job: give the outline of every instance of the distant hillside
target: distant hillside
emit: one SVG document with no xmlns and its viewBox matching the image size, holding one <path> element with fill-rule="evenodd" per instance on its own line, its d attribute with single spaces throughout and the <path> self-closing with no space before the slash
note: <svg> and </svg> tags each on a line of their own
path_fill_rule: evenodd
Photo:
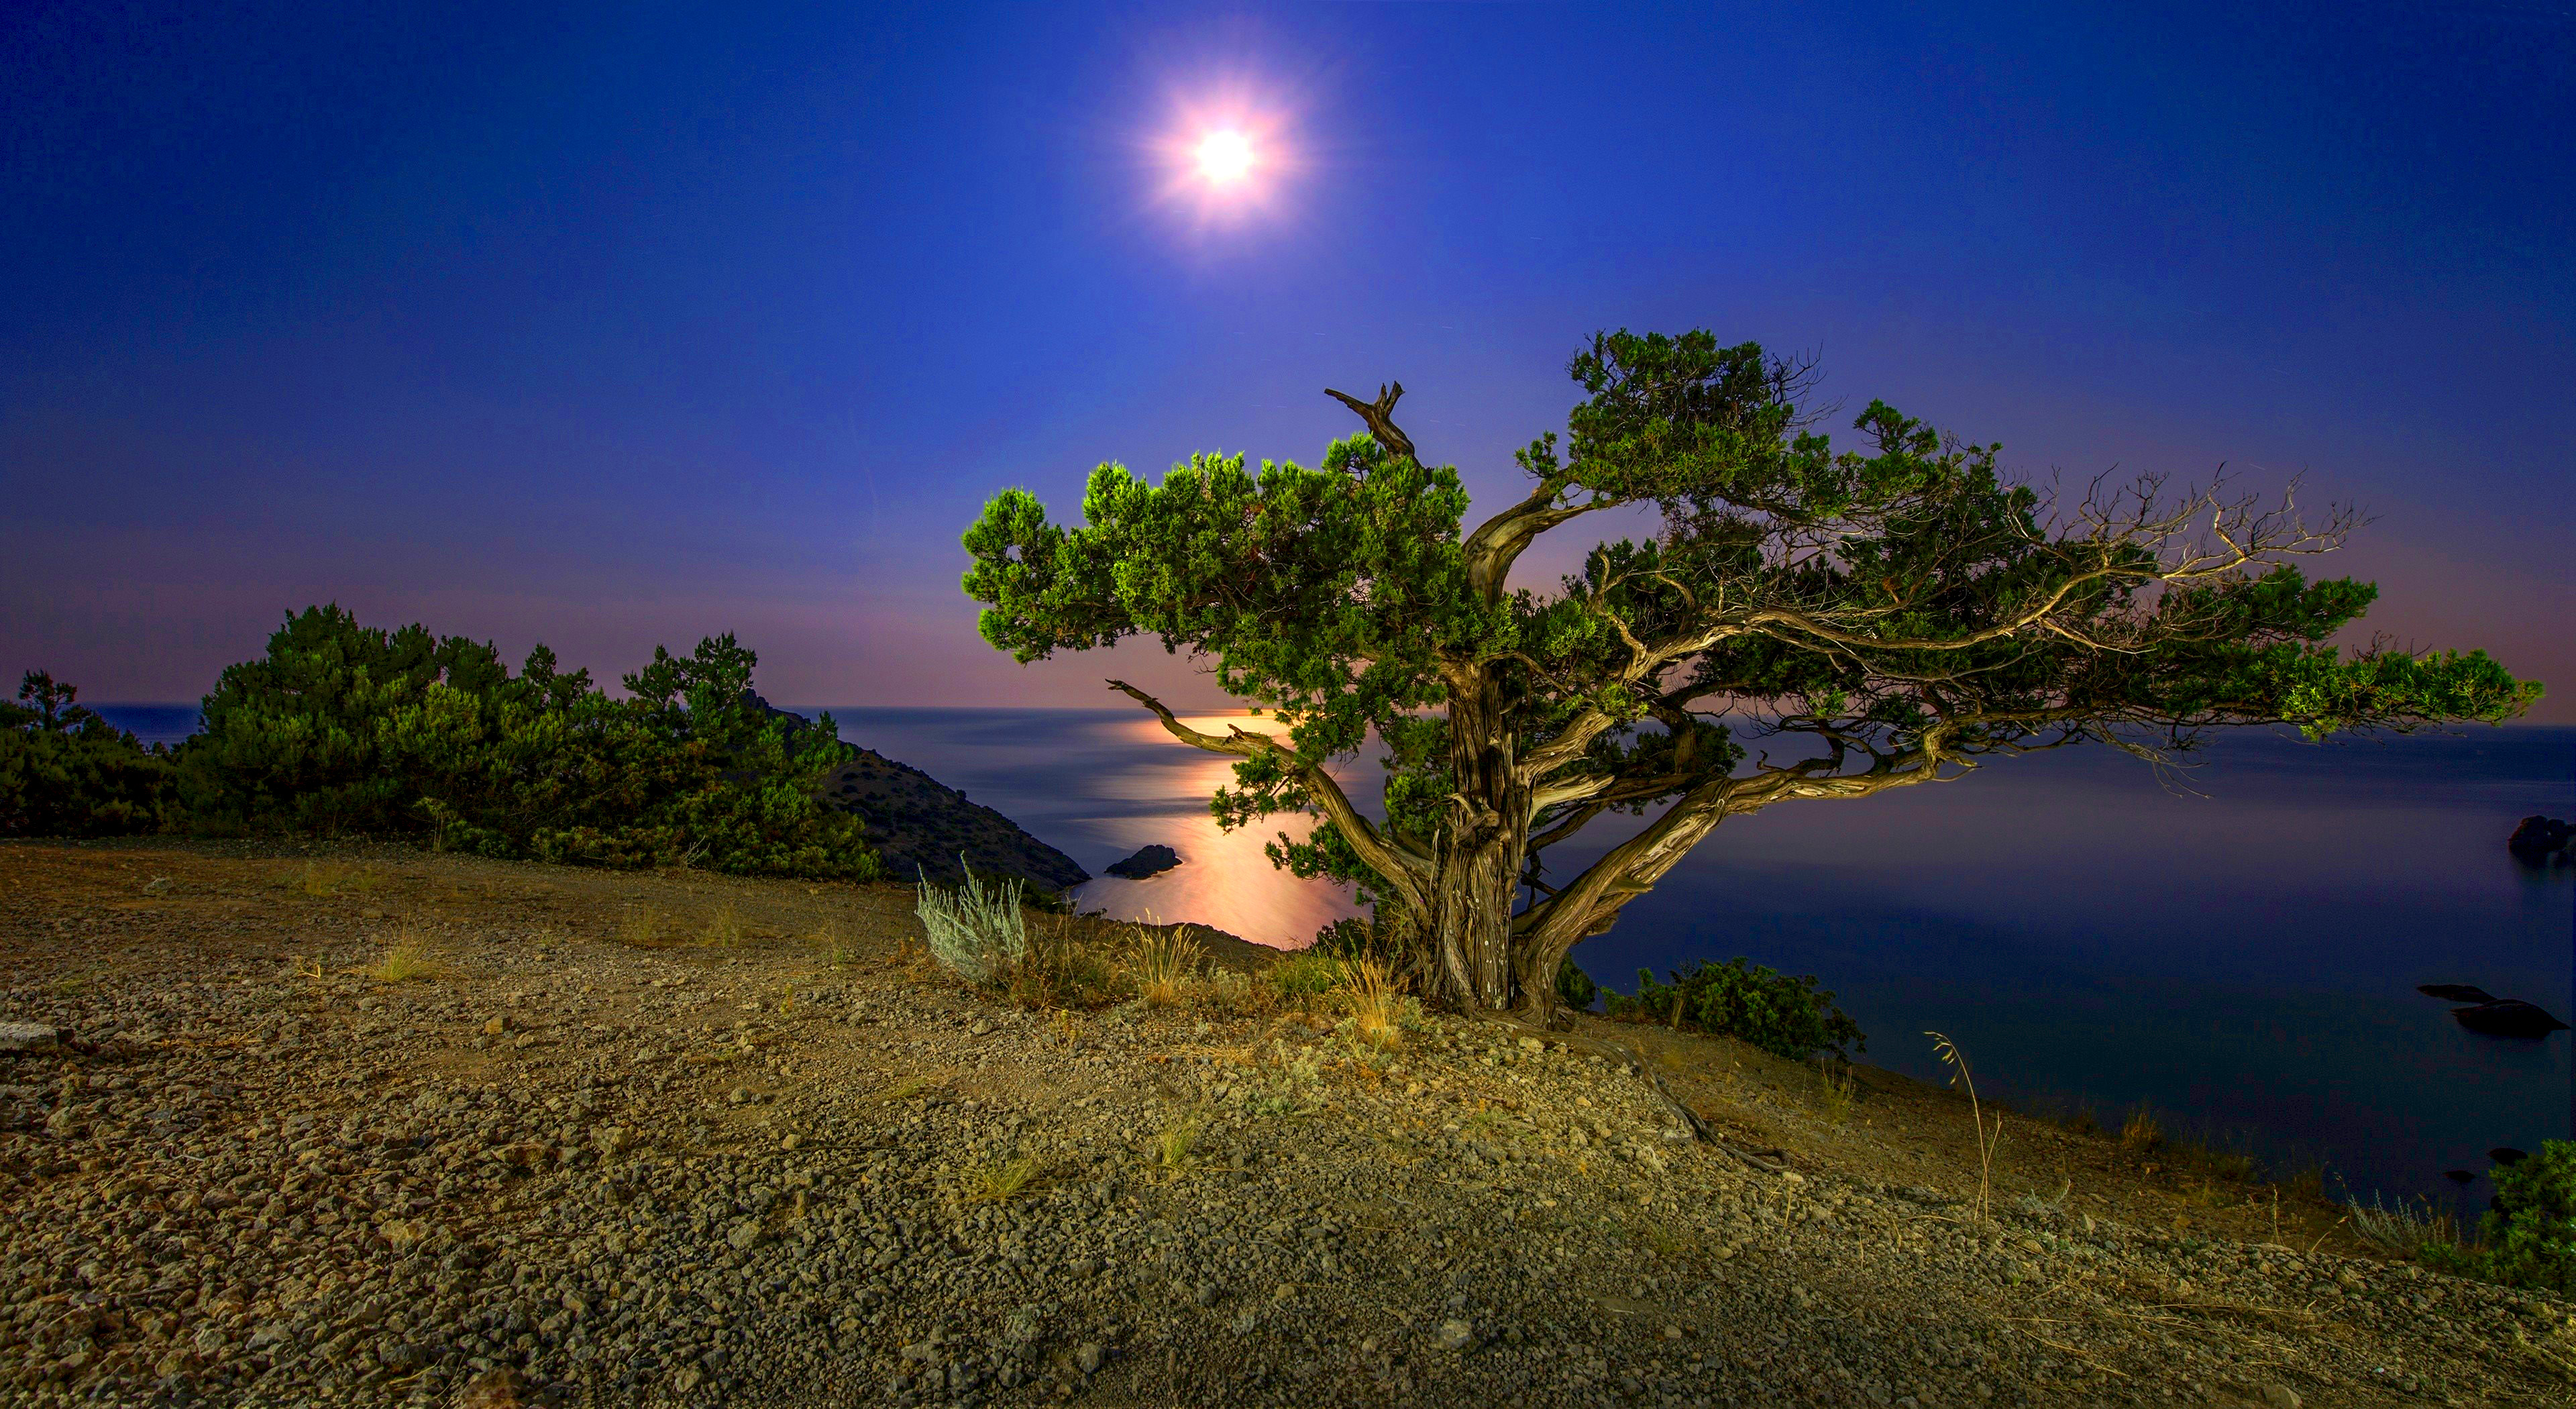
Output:
<svg viewBox="0 0 2576 1409">
<path fill-rule="evenodd" d="M 960 855 L 980 873 L 1014 874 L 1048 890 L 1061 890 L 1092 878 L 1083 868 L 994 809 L 977 804 L 923 772 L 855 745 L 853 759 L 827 778 L 824 790 L 827 801 L 864 819 L 868 840 L 885 858 L 890 879 L 910 881 L 920 874 L 951 884 L 961 880 Z"/>
<path fill-rule="evenodd" d="M 1082 867 L 993 809 L 975 803 L 922 771 L 846 741 L 852 758 L 826 778 L 822 790 L 827 804 L 860 817 L 866 824 L 867 841 L 883 856 L 889 880 L 909 882 L 923 875 L 947 885 L 964 880 L 960 855 L 980 873 L 1017 876 L 1037 887 L 1057 892 L 1092 878 Z M 748 703 L 801 727 L 810 720 L 770 704 L 755 692 L 745 692 Z"/>
</svg>

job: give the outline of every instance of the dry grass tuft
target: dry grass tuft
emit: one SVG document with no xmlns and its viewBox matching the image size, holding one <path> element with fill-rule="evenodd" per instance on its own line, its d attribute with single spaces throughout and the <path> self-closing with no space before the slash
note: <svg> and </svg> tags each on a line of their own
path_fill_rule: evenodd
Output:
<svg viewBox="0 0 2576 1409">
<path fill-rule="evenodd" d="M 1815 1105 L 1818 1114 L 1828 1123 L 1837 1127 L 1848 1124 L 1856 1104 L 1857 1094 L 1856 1077 L 1847 1065 L 1837 1068 L 1820 1057 L 1816 1063 L 1818 1078 Z"/>
<path fill-rule="evenodd" d="M 660 947 L 663 941 L 664 920 L 661 914 L 651 906 L 628 906 L 621 914 L 618 929 L 615 936 L 616 942 L 633 947 L 648 948 Z"/>
<path fill-rule="evenodd" d="M 1166 1126 L 1147 1143 L 1146 1160 L 1157 1173 L 1166 1178 L 1176 1178 L 1190 1171 L 1197 1164 L 1196 1145 L 1201 1123 L 1193 1117 L 1176 1121 Z"/>
<path fill-rule="evenodd" d="M 365 971 L 367 977 L 379 983 L 396 983 L 443 976 L 447 969 L 433 955 L 424 937 L 414 931 L 407 929 L 399 932 L 390 940 L 375 964 Z"/>
<path fill-rule="evenodd" d="M 2132 1110 L 2121 1128 L 2120 1139 L 2123 1144 L 2135 1150 L 2153 1151 L 2165 1143 L 2165 1132 L 2149 1107 L 2142 1103 Z"/>
<path fill-rule="evenodd" d="M 2429 1200 L 2401 1200 L 2393 1206 L 2382 1206 L 2376 1193 L 2367 1207 L 2356 1199 L 2346 1204 L 2351 1227 L 2359 1236 L 2387 1250 L 2414 1256 L 2429 1246 L 2458 1244 L 2456 1224 L 2449 1214 L 2435 1212 Z"/>
<path fill-rule="evenodd" d="M 728 901 L 718 907 L 709 918 L 702 936 L 702 941 L 707 947 L 727 949 L 739 948 L 744 941 L 744 930 L 733 903 Z"/>
<path fill-rule="evenodd" d="M 1070 916 L 1054 916 L 1024 930 L 1024 941 L 1017 957 L 1007 964 L 1002 978 L 1003 998 L 1019 1007 L 1036 1013 L 1073 1007 L 1088 1009 L 1104 1006 L 1116 1000 L 1116 968 L 1083 942 Z"/>
<path fill-rule="evenodd" d="M 1040 1183 L 1045 1167 L 1037 1155 L 1024 1153 L 1006 1159 L 996 1158 L 968 1165 L 961 1173 L 959 1184 L 961 1201 L 969 1203 L 992 1203 L 1005 1202 L 1030 1192 Z"/>
<path fill-rule="evenodd" d="M 1205 958 L 1205 948 L 1182 927 L 1162 931 L 1136 930 L 1129 969 L 1139 997 L 1150 1006 L 1167 1007 L 1184 1002 Z"/>
<path fill-rule="evenodd" d="M 1335 992 L 1349 1019 L 1350 1034 L 1356 1042 L 1383 1050 L 1399 1046 L 1402 1040 L 1402 1022 L 1405 1015 L 1403 995 L 1374 960 L 1362 960 L 1350 965 L 1346 976 Z"/>
<path fill-rule="evenodd" d="M 832 968 L 846 968 L 854 966 L 858 960 L 857 953 L 837 920 L 827 920 L 813 931 L 808 937 L 809 942 L 813 945 L 821 962 Z"/>
</svg>

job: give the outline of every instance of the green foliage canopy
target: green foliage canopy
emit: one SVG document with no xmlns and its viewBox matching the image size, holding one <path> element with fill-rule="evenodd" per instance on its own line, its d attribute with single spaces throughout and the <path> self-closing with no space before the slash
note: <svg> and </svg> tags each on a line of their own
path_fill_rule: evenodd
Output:
<svg viewBox="0 0 2576 1409">
<path fill-rule="evenodd" d="M 166 751 L 145 748 L 132 736 L 76 702 L 77 687 L 54 681 L 48 672 L 26 672 L 15 703 L 0 702 L 0 835 L 99 836 L 159 830 L 171 808 L 171 769 Z"/>
<path fill-rule="evenodd" d="M 1456 948 L 1479 923 L 1452 883 L 1471 858 L 1489 891 L 1497 848 L 1529 860 L 1607 811 L 1660 812 L 1631 840 L 1510 918 L 1511 933 L 1536 945 L 1518 988 L 1545 989 L 1566 946 L 1606 925 L 1722 819 L 1797 798 L 1850 797 L 1960 774 L 1990 757 L 2092 739 L 2167 758 L 2216 725 L 2288 724 L 2308 733 L 2514 717 L 2539 695 L 2485 655 L 2332 644 L 2375 597 L 2367 583 L 2308 579 L 2298 561 L 2338 546 L 2357 521 L 2339 510 L 2314 523 L 2213 486 L 2179 489 L 2158 476 L 2061 495 L 2005 478 L 1995 445 L 1962 442 L 1874 400 L 1850 422 L 1858 443 L 1841 445 L 1815 427 L 1809 369 L 1699 331 L 1677 336 L 1597 335 L 1569 368 L 1585 394 L 1567 424 L 1517 453 L 1530 493 L 1470 532 L 1458 472 L 1422 461 L 1391 416 L 1400 385 L 1368 403 L 1334 392 L 1369 428 L 1328 447 L 1318 468 L 1198 454 L 1152 485 L 1113 462 L 1091 473 L 1077 525 L 1058 525 L 1025 489 L 997 495 L 964 535 L 982 636 L 1023 663 L 1145 634 L 1210 663 L 1223 689 L 1277 713 L 1287 740 L 1191 730 L 1145 693 L 1119 683 L 1187 743 L 1240 760 L 1212 808 L 1230 827 L 1291 811 L 1319 816 L 1306 840 L 1275 842 L 1273 859 L 1299 873 L 1350 878 L 1463 974 Z M 1652 509 L 1659 532 L 1600 544 L 1550 593 L 1510 583 L 1513 564 L 1532 540 L 1574 518 L 1627 505 Z M 1375 817 L 1353 806 L 1324 770 L 1376 736 L 1389 780 Z M 1769 741 L 1749 768 L 1744 737 Z"/>
<path fill-rule="evenodd" d="M 204 726 L 172 755 L 149 753 L 91 716 L 46 706 L 22 735 L 58 755 L 89 746 L 134 802 L 87 802 L 30 830 L 147 829 L 165 824 L 218 833 L 278 831 L 413 836 L 480 854 L 619 866 L 694 864 L 729 872 L 874 879 L 880 867 L 855 818 L 823 807 L 816 790 L 845 754 L 829 716 L 807 727 L 768 712 L 749 691 L 756 656 L 728 635 L 704 640 L 688 658 L 657 648 L 652 664 L 624 680 L 632 698 L 613 699 L 539 645 L 514 677 L 490 645 L 413 627 L 369 629 L 334 604 L 291 615 L 258 659 L 228 667 L 203 703 Z M 31 748 L 0 739 L 0 751 Z"/>
</svg>

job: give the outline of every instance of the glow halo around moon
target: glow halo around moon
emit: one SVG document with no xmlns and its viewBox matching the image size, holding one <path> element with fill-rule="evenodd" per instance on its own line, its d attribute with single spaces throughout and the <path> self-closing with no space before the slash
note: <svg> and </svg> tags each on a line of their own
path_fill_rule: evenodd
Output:
<svg viewBox="0 0 2576 1409">
<path fill-rule="evenodd" d="M 1156 203 L 1185 214 L 1201 228 L 1234 224 L 1275 213 L 1303 163 L 1285 107 L 1232 93 L 1176 100 L 1161 132 L 1146 142 L 1151 163 L 1160 172 Z"/>
</svg>

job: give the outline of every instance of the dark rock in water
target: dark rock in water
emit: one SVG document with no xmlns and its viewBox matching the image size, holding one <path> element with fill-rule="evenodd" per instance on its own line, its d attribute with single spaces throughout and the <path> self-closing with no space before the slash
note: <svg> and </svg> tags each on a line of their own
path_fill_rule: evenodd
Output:
<svg viewBox="0 0 2576 1409">
<path fill-rule="evenodd" d="M 2569 853 L 2571 841 L 2576 841 L 2576 824 L 2533 814 L 2523 818 L 2508 840 L 2507 846 L 2514 856 L 2528 863 L 2538 864 L 2553 856 Z"/>
<path fill-rule="evenodd" d="M 1151 844 L 1106 868 L 1107 875 L 1130 879 L 1143 879 L 1182 865 L 1182 859 L 1172 848 L 1159 844 Z"/>
<path fill-rule="evenodd" d="M 2444 1177 L 2454 1183 L 2464 1185 L 2472 1181 L 2476 1177 L 2471 1171 L 2460 1169 L 2444 1170 Z"/>
<path fill-rule="evenodd" d="M 851 760 L 826 777 L 822 788 L 826 804 L 857 815 L 865 822 L 867 839 L 885 859 L 889 880 L 910 881 L 920 875 L 949 886 L 964 880 L 962 861 L 980 875 L 1016 876 L 1041 890 L 1059 891 L 1092 878 L 1067 855 L 1035 838 L 997 810 L 973 802 L 922 772 L 864 748 L 853 747 Z"/>
<path fill-rule="evenodd" d="M 2416 991 L 2429 997 L 2449 1002 L 2473 1004 L 2484 1004 L 2496 1001 L 2492 995 L 2474 985 L 2441 983 L 2418 985 Z"/>
<path fill-rule="evenodd" d="M 2491 1149 L 2488 1153 L 2492 1161 L 2499 1165 L 2510 1166 L 2516 1165 L 2529 1157 L 2526 1151 L 2510 1147 L 2497 1147 Z"/>
<path fill-rule="evenodd" d="M 2483 1035 L 2532 1040 L 2544 1038 L 2551 1032 L 2567 1029 L 2568 1025 L 2539 1007 L 2517 999 L 2499 999 L 2473 1006 L 2453 1009 L 2452 1014 L 2461 1025 Z"/>
</svg>

